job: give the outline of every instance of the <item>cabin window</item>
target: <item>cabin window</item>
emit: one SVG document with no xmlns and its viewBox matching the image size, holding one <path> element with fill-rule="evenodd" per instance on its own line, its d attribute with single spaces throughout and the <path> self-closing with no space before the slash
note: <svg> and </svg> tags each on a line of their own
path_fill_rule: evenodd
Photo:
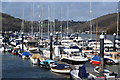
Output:
<svg viewBox="0 0 120 80">
<path fill-rule="evenodd" d="M 120 57 L 120 54 L 115 55 L 118 57 Z"/>
<path fill-rule="evenodd" d="M 50 62 L 50 64 L 53 64 L 55 62 Z"/>
<path fill-rule="evenodd" d="M 44 62 L 44 64 L 48 64 L 48 62 Z"/>
<path fill-rule="evenodd" d="M 111 53 L 110 55 L 111 59 L 113 55 Z"/>
</svg>

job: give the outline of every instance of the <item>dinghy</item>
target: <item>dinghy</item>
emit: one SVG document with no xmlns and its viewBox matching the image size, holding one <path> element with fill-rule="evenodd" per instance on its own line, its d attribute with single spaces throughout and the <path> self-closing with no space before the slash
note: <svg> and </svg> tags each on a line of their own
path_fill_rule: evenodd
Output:
<svg viewBox="0 0 120 80">
<path fill-rule="evenodd" d="M 70 73 L 70 66 L 66 64 L 55 64 L 57 65 L 52 65 L 51 70 L 52 71 L 58 73 Z"/>
<path fill-rule="evenodd" d="M 87 72 L 85 66 L 82 65 L 78 67 L 80 68 L 78 69 L 71 70 L 70 74 L 72 79 L 77 80 L 85 80 L 83 79 L 88 80 L 95 80 L 96 76 L 94 76 L 94 75 Z"/>
<path fill-rule="evenodd" d="M 116 78 L 117 74 L 116 72 L 113 72 L 105 68 L 104 67 L 103 73 L 106 78 L 111 78 L 109 79 L 113 78 Z M 99 74 L 100 72 L 100 67 L 98 66 L 97 65 L 94 69 L 95 72 Z"/>
<path fill-rule="evenodd" d="M 28 59 L 32 56 L 31 55 L 29 52 L 22 52 L 21 56 L 23 60 L 24 59 Z"/>
<path fill-rule="evenodd" d="M 41 68 L 42 67 L 49 68 L 51 67 L 51 64 L 55 64 L 55 61 L 53 60 L 48 59 L 46 60 L 45 60 L 41 62 L 40 63 Z"/>
<path fill-rule="evenodd" d="M 32 57 L 31 55 L 30 59 L 33 65 L 34 64 L 35 65 L 41 63 L 39 62 L 44 61 L 44 58 L 41 57 L 40 54 L 32 54 Z"/>
</svg>

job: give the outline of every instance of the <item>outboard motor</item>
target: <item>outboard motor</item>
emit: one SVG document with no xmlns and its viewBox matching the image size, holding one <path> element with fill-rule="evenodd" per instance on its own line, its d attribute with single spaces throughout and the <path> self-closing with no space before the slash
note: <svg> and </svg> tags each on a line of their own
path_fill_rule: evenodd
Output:
<svg viewBox="0 0 120 80">
<path fill-rule="evenodd" d="M 84 65 L 81 67 L 79 67 L 79 71 L 78 76 L 82 78 L 83 79 L 88 78 L 89 74 L 87 72 L 86 74 L 86 69 Z"/>
</svg>

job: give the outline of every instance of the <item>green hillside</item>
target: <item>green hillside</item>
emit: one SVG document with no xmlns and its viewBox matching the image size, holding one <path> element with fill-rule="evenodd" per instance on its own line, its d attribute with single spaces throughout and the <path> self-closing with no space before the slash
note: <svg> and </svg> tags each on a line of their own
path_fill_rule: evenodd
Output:
<svg viewBox="0 0 120 80">
<path fill-rule="evenodd" d="M 115 31 L 116 33 L 117 21 L 117 14 L 115 13 L 111 14 L 110 14 L 102 16 L 91 21 L 91 22 L 93 26 L 91 27 L 93 27 L 93 31 L 95 31 L 96 27 L 97 24 L 99 28 L 98 27 L 99 32 L 106 31 L 108 32 L 106 33 L 113 34 Z M 90 28 L 90 21 L 87 21 L 87 22 L 81 25 L 79 25 L 73 26 L 79 29 L 77 30 L 83 31 L 87 31 L 88 30 L 89 32 Z M 120 28 L 120 23 L 119 24 L 119 30 Z M 120 22 L 120 20 L 118 21 Z M 120 32 L 119 33 L 120 35 Z"/>
<path fill-rule="evenodd" d="M 116 32 L 117 20 L 117 14 L 115 13 L 111 14 L 110 14 L 99 17 L 91 21 L 93 25 L 93 30 L 94 32 L 96 28 L 96 24 L 98 24 L 99 28 L 98 27 L 99 31 L 107 31 L 107 33 L 112 34 L 115 32 Z M 20 31 L 21 29 L 22 20 L 18 18 L 16 18 L 7 14 L 3 13 L 2 14 L 1 12 L 2 16 L 0 16 L 0 22 L 2 19 L 2 30 L 5 31 Z M 90 29 L 90 21 L 82 22 L 84 21 L 76 21 L 70 20 L 72 21 L 68 21 L 69 22 L 68 27 L 69 25 L 69 33 L 76 32 L 80 32 L 89 31 Z M 31 32 L 31 28 L 32 24 L 31 21 L 25 21 L 24 19 L 24 31 L 27 32 Z M 55 28 L 56 31 L 60 31 L 61 21 L 60 21 L 57 19 L 55 19 Z M 39 26 L 39 25 L 38 21 L 35 21 L 33 22 L 34 32 L 38 32 Z M 48 20 L 44 20 L 43 23 L 43 31 L 46 32 L 47 32 L 48 28 L 47 30 L 48 26 Z M 66 32 L 67 25 L 67 21 L 63 21 L 62 20 L 63 31 Z M 54 27 L 53 23 L 54 24 L 53 22 L 50 22 L 50 27 L 54 28 L 52 27 Z M 119 24 L 119 30 L 120 28 L 120 22 Z"/>
</svg>

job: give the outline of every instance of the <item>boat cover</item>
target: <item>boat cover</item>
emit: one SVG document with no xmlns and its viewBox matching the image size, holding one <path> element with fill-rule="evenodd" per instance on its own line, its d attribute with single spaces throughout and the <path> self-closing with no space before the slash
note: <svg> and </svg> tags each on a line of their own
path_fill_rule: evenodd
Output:
<svg viewBox="0 0 120 80">
<path fill-rule="evenodd" d="M 90 60 L 100 61 L 100 57 L 96 55 Z"/>
<path fill-rule="evenodd" d="M 22 55 L 26 56 L 26 55 L 30 56 L 32 55 L 28 52 L 23 52 Z"/>
<path fill-rule="evenodd" d="M 84 65 L 80 67 L 79 68 L 78 76 L 82 78 L 86 78 L 90 75 L 86 72 L 86 69 Z"/>
<path fill-rule="evenodd" d="M 57 69 L 64 69 L 69 67 L 69 65 L 65 64 L 58 64 L 54 67 L 52 68 Z"/>
</svg>

